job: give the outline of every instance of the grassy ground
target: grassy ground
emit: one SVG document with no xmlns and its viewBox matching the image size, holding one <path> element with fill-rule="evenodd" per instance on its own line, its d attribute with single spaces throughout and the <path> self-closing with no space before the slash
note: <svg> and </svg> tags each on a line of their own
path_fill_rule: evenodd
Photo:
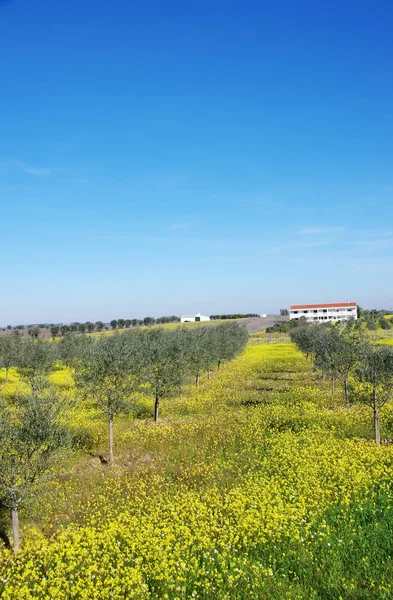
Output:
<svg viewBox="0 0 393 600">
<path fill-rule="evenodd" d="M 0 594 L 4 599 L 53 598 L 103 599 L 112 598 L 295 599 L 387 599 L 392 597 L 393 555 L 393 446 L 374 447 L 372 439 L 372 414 L 363 406 L 344 407 L 341 389 L 332 396 L 328 384 L 315 379 L 306 360 L 288 343 L 251 344 L 242 356 L 221 368 L 210 381 L 205 378 L 198 390 L 190 386 L 180 397 L 163 402 L 161 424 L 125 417 L 116 421 L 116 465 L 111 469 L 82 452 L 60 465 L 58 473 L 38 488 L 26 507 L 23 525 L 24 549 L 16 559 L 5 552 L 0 560 Z M 91 406 L 80 406 L 73 417 L 88 430 L 95 444 L 94 454 L 106 451 L 106 424 Z M 383 437 L 393 436 L 393 412 L 388 404 L 382 414 Z M 55 383 L 72 394 L 72 381 L 64 370 L 51 376 Z M 152 413 L 153 399 L 144 400 L 145 415 Z M 10 385 L 19 385 L 15 373 Z"/>
</svg>

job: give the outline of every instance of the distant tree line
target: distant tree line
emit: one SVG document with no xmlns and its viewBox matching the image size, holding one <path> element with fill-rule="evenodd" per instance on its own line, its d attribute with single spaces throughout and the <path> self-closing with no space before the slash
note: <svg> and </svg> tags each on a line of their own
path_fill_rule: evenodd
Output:
<svg viewBox="0 0 393 600">
<path fill-rule="evenodd" d="M 53 338 L 61 336 L 71 332 L 85 333 L 100 332 L 109 329 L 127 329 L 133 327 L 146 326 L 156 324 L 162 324 L 180 322 L 180 317 L 173 315 L 171 316 L 163 316 L 158 318 L 148 317 L 141 319 L 113 319 L 108 325 L 101 321 L 91 322 L 75 322 L 68 324 L 53 324 L 21 325 L 14 326 L 9 325 L 1 329 L 3 331 L 15 331 L 19 332 L 26 331 L 31 338 L 39 338 L 43 330 L 49 330 Z"/>
<path fill-rule="evenodd" d="M 110 323 L 111 329 L 121 329 L 133 327 L 148 326 L 157 324 L 158 325 L 163 324 L 180 322 L 180 317 L 173 315 L 169 316 L 163 316 L 158 318 L 150 317 L 145 317 L 142 319 L 113 319 Z"/>
<path fill-rule="evenodd" d="M 114 461 L 114 420 L 119 413 L 132 411 L 138 404 L 141 394 L 149 394 L 154 402 L 154 421 L 158 421 L 161 399 L 174 397 L 182 391 L 184 385 L 193 382 L 197 387 L 204 372 L 209 379 L 212 368 L 219 369 L 222 363 L 232 359 L 243 350 L 249 338 L 246 329 L 238 323 L 222 323 L 215 326 L 192 329 L 181 327 L 171 330 L 160 328 L 137 328 L 131 331 L 117 332 L 110 336 L 82 336 L 75 332 L 67 332 L 58 343 L 35 338 L 25 338 L 16 334 L 0 337 L 0 367 L 6 370 L 6 382 L 10 368 L 15 369 L 27 387 L 27 393 L 21 393 L 12 401 L 0 395 L 0 537 L 10 547 L 2 519 L 5 508 L 11 511 L 14 548 L 17 552 L 19 548 L 19 507 L 39 477 L 53 467 L 56 458 L 80 445 L 81 435 L 67 427 L 69 411 L 71 407 L 68 395 L 61 397 L 50 383 L 48 376 L 61 362 L 70 368 L 74 377 L 80 400 L 89 404 L 93 401 L 106 417 L 108 424 L 109 463 Z"/>
<path fill-rule="evenodd" d="M 256 317 L 260 317 L 260 315 L 255 313 L 250 313 L 246 314 L 226 314 L 214 315 L 210 315 L 210 319 L 213 320 L 225 320 L 238 319 Z"/>
<path fill-rule="evenodd" d="M 385 346 L 379 346 L 371 343 L 370 338 L 362 328 L 356 327 L 350 322 L 340 324 L 311 324 L 294 328 L 290 334 L 292 340 L 312 363 L 315 370 L 321 372 L 324 378 L 329 375 L 332 385 L 332 393 L 334 393 L 337 379 L 342 383 L 345 400 L 348 405 L 354 400 L 368 406 L 372 409 L 374 418 L 374 432 L 376 444 L 379 445 L 381 440 L 380 429 L 380 410 L 391 397 L 393 389 L 393 349 Z"/>
</svg>

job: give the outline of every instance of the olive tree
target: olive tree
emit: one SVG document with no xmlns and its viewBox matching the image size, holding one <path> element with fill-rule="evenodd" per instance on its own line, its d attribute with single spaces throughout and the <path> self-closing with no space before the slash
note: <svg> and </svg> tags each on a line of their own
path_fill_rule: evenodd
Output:
<svg viewBox="0 0 393 600">
<path fill-rule="evenodd" d="M 29 339 L 22 342 L 18 347 L 18 355 L 16 361 L 16 369 L 20 376 L 30 384 L 32 391 L 36 392 L 41 388 L 47 385 L 46 377 L 52 369 L 56 358 L 56 345 L 41 339 Z"/>
<path fill-rule="evenodd" d="M 374 417 L 374 432 L 376 445 L 380 445 L 380 410 L 390 398 L 393 390 L 393 353 L 390 348 L 378 346 L 370 345 L 364 347 L 362 353 L 355 375 L 358 382 L 364 385 L 364 393 L 360 394 L 359 400 L 372 408 Z"/>
<path fill-rule="evenodd" d="M 354 372 L 367 345 L 368 341 L 361 330 L 346 328 L 339 331 L 339 335 L 335 334 L 335 340 L 333 346 L 333 351 L 336 357 L 335 364 L 337 377 L 342 381 L 344 389 L 344 397 L 348 406 L 350 402 L 349 391 L 349 377 Z"/>
<path fill-rule="evenodd" d="M 12 532 L 14 551 L 18 552 L 20 546 L 19 523 L 19 507 L 31 489 L 36 480 L 52 467 L 55 457 L 63 450 L 72 446 L 72 439 L 64 425 L 66 419 L 67 403 L 51 392 L 44 395 L 33 394 L 19 397 L 17 403 L 10 406 L 0 397 L 0 496 L 3 507 L 8 507 L 11 513 Z"/>
<path fill-rule="evenodd" d="M 39 337 L 40 333 L 40 328 L 36 326 L 32 326 L 28 328 L 28 335 L 34 339 L 36 339 Z"/>
<path fill-rule="evenodd" d="M 9 369 L 16 366 L 20 351 L 20 347 L 22 342 L 21 336 L 12 334 L 0 337 L 0 368 L 5 368 L 5 382 L 8 383 L 9 375 Z"/>
<path fill-rule="evenodd" d="M 316 335 L 316 327 L 308 325 L 302 325 L 291 330 L 290 335 L 291 341 L 295 343 L 301 352 L 305 353 L 306 361 L 310 356 L 314 358 L 316 347 L 315 349 Z"/>
<path fill-rule="evenodd" d="M 52 325 L 50 328 L 50 330 L 53 340 L 59 335 L 60 331 L 60 326 L 58 325 Z"/>
<path fill-rule="evenodd" d="M 215 347 L 217 363 L 219 369 L 221 364 L 224 361 L 232 359 L 243 350 L 248 340 L 248 334 L 246 329 L 242 324 L 235 322 L 228 322 L 214 326 L 214 335 L 213 342 Z"/>
<path fill-rule="evenodd" d="M 94 324 L 94 323 L 88 321 L 88 322 L 85 323 L 85 328 L 89 334 L 93 332 L 95 327 Z"/>
<path fill-rule="evenodd" d="M 135 388 L 135 377 L 138 371 L 140 362 L 138 336 L 131 333 L 116 333 L 112 336 L 103 336 L 85 346 L 84 351 L 75 364 L 75 379 L 77 386 L 83 389 L 85 393 L 92 395 L 98 406 L 105 414 L 108 420 L 109 440 L 109 460 L 112 464 L 114 460 L 114 418 L 116 414 L 127 409 L 130 403 L 130 396 Z"/>
<path fill-rule="evenodd" d="M 139 335 L 141 354 L 141 369 L 139 376 L 141 383 L 148 385 L 148 389 L 152 391 L 155 399 L 154 412 L 154 421 L 158 422 L 160 400 L 164 397 L 169 397 L 177 393 L 181 387 L 184 376 L 184 369 L 186 362 L 180 359 L 185 351 L 185 337 L 177 331 L 167 331 L 160 328 L 152 329 L 143 330 Z"/>
<path fill-rule="evenodd" d="M 88 336 L 84 336 L 74 332 L 69 332 L 58 342 L 57 353 L 59 358 L 68 368 L 75 368 L 76 363 L 80 360 L 89 346 L 92 342 L 92 338 Z"/>
<path fill-rule="evenodd" d="M 210 374 L 213 367 L 217 364 L 220 359 L 219 352 L 220 354 L 220 348 L 218 342 L 219 334 L 216 333 L 216 326 L 211 326 L 207 327 L 204 327 L 205 345 L 205 366 L 207 373 L 208 379 L 210 379 Z"/>
<path fill-rule="evenodd" d="M 209 364 L 209 357 L 208 350 L 209 348 L 208 341 L 207 327 L 199 327 L 196 329 L 186 330 L 186 350 L 188 363 L 189 367 L 195 378 L 195 385 L 198 386 L 201 371 L 208 370 Z"/>
<path fill-rule="evenodd" d="M 100 332 L 101 331 L 103 330 L 105 326 L 103 322 L 101 321 L 97 321 L 95 324 L 95 326 L 96 330 Z"/>
</svg>

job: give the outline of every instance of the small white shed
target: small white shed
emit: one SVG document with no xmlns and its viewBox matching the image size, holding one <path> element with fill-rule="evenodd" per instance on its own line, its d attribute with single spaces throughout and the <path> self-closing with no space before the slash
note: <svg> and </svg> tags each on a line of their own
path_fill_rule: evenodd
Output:
<svg viewBox="0 0 393 600">
<path fill-rule="evenodd" d="M 201 315 L 201 313 L 197 313 L 196 315 L 182 315 L 181 317 L 181 321 L 182 323 L 191 322 L 195 322 L 210 321 L 210 317 L 208 316 Z"/>
</svg>

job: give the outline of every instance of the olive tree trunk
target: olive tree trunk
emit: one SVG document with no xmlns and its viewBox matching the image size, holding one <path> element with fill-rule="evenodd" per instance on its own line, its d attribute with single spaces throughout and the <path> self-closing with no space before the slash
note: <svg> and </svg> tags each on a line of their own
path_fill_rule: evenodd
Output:
<svg viewBox="0 0 393 600">
<path fill-rule="evenodd" d="M 12 524 L 13 546 L 15 554 L 19 552 L 20 546 L 19 520 L 18 506 L 17 490 L 14 486 L 11 491 L 11 514 Z"/>
<path fill-rule="evenodd" d="M 158 421 L 159 413 L 159 402 L 160 398 L 159 395 L 159 391 L 157 387 L 156 389 L 155 399 L 154 414 L 154 422 L 156 422 Z"/>
<path fill-rule="evenodd" d="M 350 403 L 349 398 L 348 380 L 346 379 L 344 380 L 344 384 L 345 400 L 347 405 L 349 406 Z"/>
<path fill-rule="evenodd" d="M 112 408 L 110 408 L 109 411 L 109 417 L 108 421 L 109 429 L 109 461 L 112 465 L 114 461 L 114 450 L 113 452 L 114 444 L 114 413 Z"/>
<path fill-rule="evenodd" d="M 381 445 L 380 444 L 381 439 L 380 434 L 380 425 L 379 408 L 377 402 L 376 394 L 376 390 L 374 388 L 373 393 L 373 401 L 374 423 L 374 427 L 375 441 L 377 446 Z"/>
</svg>

